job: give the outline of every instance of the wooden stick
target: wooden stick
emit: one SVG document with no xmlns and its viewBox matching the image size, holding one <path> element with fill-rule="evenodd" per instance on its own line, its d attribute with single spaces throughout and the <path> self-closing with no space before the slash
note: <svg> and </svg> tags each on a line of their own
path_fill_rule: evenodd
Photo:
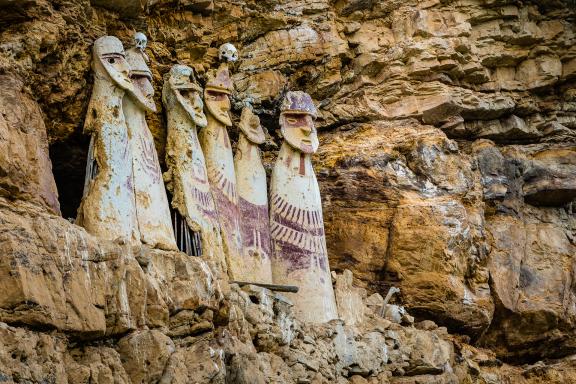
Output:
<svg viewBox="0 0 576 384">
<path fill-rule="evenodd" d="M 191 234 L 193 251 L 193 255 L 195 256 L 199 256 L 198 252 L 198 248 L 196 236 L 196 232 L 194 231 L 192 231 Z"/>
<path fill-rule="evenodd" d="M 181 216 L 180 219 L 180 239 L 181 251 L 185 252 L 184 240 L 183 225 L 182 227 L 183 223 Z"/>
<path fill-rule="evenodd" d="M 197 256 L 201 256 L 203 255 L 202 248 L 201 234 L 200 232 L 196 232 L 195 234 L 197 247 Z"/>
<path fill-rule="evenodd" d="M 237 284 L 240 286 L 251 285 L 259 286 L 273 291 L 285 292 L 296 293 L 300 290 L 298 286 L 285 285 L 267 284 L 250 282 L 236 281 L 230 281 L 230 283 Z"/>
<path fill-rule="evenodd" d="M 199 246 L 198 242 L 197 235 L 198 232 L 193 231 L 192 233 L 191 231 L 191 235 L 193 243 L 194 255 L 197 256 L 201 256 L 200 252 L 199 251 Z"/>
<path fill-rule="evenodd" d="M 186 242 L 186 254 L 190 256 L 194 256 L 193 255 L 191 251 L 192 247 L 191 245 L 189 229 L 185 220 L 184 221 L 185 240 Z"/>
</svg>

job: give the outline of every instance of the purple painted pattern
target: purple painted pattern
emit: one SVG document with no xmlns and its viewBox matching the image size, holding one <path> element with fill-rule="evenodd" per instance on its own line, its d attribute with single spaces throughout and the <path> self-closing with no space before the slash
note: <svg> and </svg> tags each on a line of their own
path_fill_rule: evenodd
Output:
<svg viewBox="0 0 576 384">
<path fill-rule="evenodd" d="M 152 134 L 147 127 L 145 120 L 144 120 L 139 127 L 141 131 L 138 138 L 140 143 L 141 153 L 141 166 L 143 167 L 142 171 L 149 175 L 154 183 L 160 183 L 162 179 L 161 172 Z M 142 119 L 144 119 L 146 115 L 142 115 Z"/>
<path fill-rule="evenodd" d="M 255 205 L 240 197 L 239 200 L 239 207 L 242 220 L 240 225 L 244 250 L 245 249 L 252 249 L 256 248 L 261 250 L 262 259 L 270 259 L 271 245 L 268 208 L 267 204 L 261 205 Z"/>
<path fill-rule="evenodd" d="M 301 91 L 291 91 L 286 94 L 281 105 L 281 112 L 297 112 L 306 113 L 316 117 L 317 111 L 315 106 L 309 94 Z"/>
<path fill-rule="evenodd" d="M 275 249 L 274 257 L 289 265 L 288 273 L 301 269 L 306 269 L 318 264 L 322 270 L 327 271 L 327 251 L 325 246 L 323 221 L 321 212 L 302 209 L 294 206 L 277 194 L 271 197 L 271 214 L 270 233 Z"/>
<path fill-rule="evenodd" d="M 217 172 L 216 179 L 221 181 L 214 186 L 213 195 L 217 210 L 220 223 L 223 228 L 224 236 L 229 248 L 235 247 L 237 252 L 241 250 L 240 229 L 239 221 L 240 213 L 238 207 L 234 200 L 236 194 L 235 183 L 227 179 L 223 173 Z M 225 189 L 221 189 L 222 185 Z"/>
<path fill-rule="evenodd" d="M 212 194 L 209 192 L 204 192 L 194 187 L 189 187 L 191 195 L 193 196 L 197 207 L 204 217 L 208 218 L 214 223 L 218 222 L 217 214 L 215 204 L 213 200 Z"/>
</svg>

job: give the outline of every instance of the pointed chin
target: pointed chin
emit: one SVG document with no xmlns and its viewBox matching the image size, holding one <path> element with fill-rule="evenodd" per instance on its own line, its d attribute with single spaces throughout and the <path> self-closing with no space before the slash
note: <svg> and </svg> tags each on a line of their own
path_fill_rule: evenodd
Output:
<svg viewBox="0 0 576 384">
<path fill-rule="evenodd" d="M 253 143 L 258 145 L 264 143 L 266 138 L 263 130 L 261 126 L 259 124 L 256 128 L 248 127 L 245 126 L 241 124 L 240 123 L 239 127 L 248 140 Z"/>
<path fill-rule="evenodd" d="M 151 81 L 148 77 L 142 76 L 137 77 L 133 76 L 132 78 L 132 82 L 134 86 L 133 96 L 136 98 L 138 103 L 145 109 L 151 112 L 156 112 L 156 106 L 153 99 L 154 90 Z"/>
<path fill-rule="evenodd" d="M 190 115 L 195 124 L 199 127 L 203 128 L 207 126 L 207 119 L 204 113 L 193 111 Z"/>
<path fill-rule="evenodd" d="M 153 100 L 153 99 L 146 97 L 142 92 L 137 86 L 136 86 L 131 89 L 126 90 L 130 93 L 130 96 L 144 109 L 150 112 L 156 112 L 156 106 Z"/>
<path fill-rule="evenodd" d="M 100 65 L 101 65 L 112 80 L 117 86 L 126 91 L 131 91 L 134 86 L 129 77 L 127 73 L 122 72 L 121 68 L 119 66 L 111 64 L 99 57 L 98 56 L 98 61 Z"/>
<path fill-rule="evenodd" d="M 128 76 L 127 76 L 122 73 L 117 71 L 113 68 L 110 71 L 105 65 L 105 69 L 106 68 L 108 73 L 116 85 L 126 91 L 131 92 L 134 90 L 134 87 Z"/>
<path fill-rule="evenodd" d="M 228 113 L 226 112 L 222 112 L 218 117 L 217 115 L 217 119 L 225 125 L 228 126 L 232 126 L 232 122 L 230 117 Z"/>
<path fill-rule="evenodd" d="M 253 131 L 248 135 L 247 136 L 248 139 L 255 144 L 259 145 L 265 142 L 265 137 L 264 132 L 260 130 L 255 132 Z"/>
<path fill-rule="evenodd" d="M 144 98 L 145 103 L 142 105 L 150 112 L 157 112 L 157 109 L 154 101 L 146 98 Z"/>
<path fill-rule="evenodd" d="M 201 100 L 198 96 L 192 97 L 192 101 L 189 97 L 184 96 L 180 91 L 176 91 L 177 99 L 180 104 L 192 120 L 198 127 L 202 128 L 207 125 L 207 120 L 206 116 L 203 111 L 203 104 Z"/>
<path fill-rule="evenodd" d="M 306 144 L 301 142 L 300 145 L 300 151 L 306 154 L 312 154 L 316 152 L 318 148 L 318 145 L 310 144 Z"/>
<path fill-rule="evenodd" d="M 199 112 L 194 108 L 190 105 L 187 105 L 183 107 L 187 112 L 192 120 L 198 127 L 202 128 L 206 126 L 207 124 L 207 119 L 204 113 L 203 112 Z"/>
<path fill-rule="evenodd" d="M 232 122 L 229 113 L 229 103 L 223 102 L 222 103 L 218 102 L 211 101 L 207 101 L 206 104 L 208 110 L 213 116 L 217 120 L 223 124 L 227 126 L 232 126 Z"/>
<path fill-rule="evenodd" d="M 285 141 L 293 148 L 306 154 L 312 154 L 316 152 L 318 148 L 319 144 L 317 138 L 312 134 L 307 137 L 302 137 L 298 135 L 287 134 L 289 135 L 284 134 Z"/>
</svg>

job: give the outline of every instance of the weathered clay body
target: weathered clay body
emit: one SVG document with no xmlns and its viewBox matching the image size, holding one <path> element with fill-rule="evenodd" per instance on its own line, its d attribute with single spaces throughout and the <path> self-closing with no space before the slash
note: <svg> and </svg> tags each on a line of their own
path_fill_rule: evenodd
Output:
<svg viewBox="0 0 576 384">
<path fill-rule="evenodd" d="M 230 100 L 228 95 L 232 92 L 233 88 L 226 64 L 222 64 L 217 71 L 209 73 L 204 93 L 205 106 L 208 125 L 199 132 L 200 143 L 205 156 L 209 180 L 217 210 L 225 249 L 229 277 L 233 279 L 237 278 L 243 269 L 243 262 L 241 254 L 242 245 L 239 221 L 238 199 L 232 147 L 227 131 L 227 127 L 232 125 L 229 113 L 230 107 Z"/>
<path fill-rule="evenodd" d="M 89 153 L 85 186 L 83 199 L 78 211 L 77 223 L 96 236 L 107 239 L 121 238 L 132 243 L 140 243 L 140 236 L 136 220 L 136 214 L 133 190 L 133 177 L 131 163 L 131 148 L 122 106 L 122 100 L 126 91 L 131 92 L 135 89 L 129 78 L 130 69 L 125 57 L 123 46 L 117 38 L 110 36 L 104 36 L 95 41 L 93 51 L 94 86 L 83 131 L 92 135 Z"/>
<path fill-rule="evenodd" d="M 240 124 L 240 135 L 237 149 L 234 159 L 237 182 L 239 209 L 241 218 L 240 223 L 243 247 L 244 269 L 239 277 L 243 281 L 266 283 L 272 283 L 272 276 L 270 260 L 270 252 L 271 248 L 266 174 L 262 163 L 260 150 L 257 144 L 263 144 L 265 137 L 259 119 L 249 108 L 245 107 L 242 112 Z"/>
<path fill-rule="evenodd" d="M 137 221 L 142 242 L 154 248 L 173 250 L 177 249 L 173 233 L 167 197 L 153 137 L 148 127 L 145 116 L 146 111 L 155 112 L 156 108 L 153 99 L 154 90 L 151 82 L 152 75 L 146 63 L 146 57 L 143 51 L 142 41 L 140 37 L 137 42 L 141 46 L 129 49 L 126 53 L 126 57 L 131 69 L 131 79 L 134 85 L 134 94 L 139 97 L 128 95 L 123 100 L 123 108 L 127 126 L 132 156 L 133 181 Z"/>
<path fill-rule="evenodd" d="M 280 124 L 285 140 L 280 150 L 271 178 L 270 208 L 271 235 L 273 252 L 272 263 L 273 279 L 276 284 L 297 285 L 300 289 L 298 293 L 293 294 L 295 315 L 303 321 L 318 322 L 325 322 L 337 317 L 337 313 L 327 254 L 320 194 L 318 183 L 312 166 L 311 155 L 318 149 L 318 141 L 312 119 L 315 114 L 315 108 L 309 95 L 301 92 L 289 92 L 284 101 L 280 118 Z"/>
<path fill-rule="evenodd" d="M 189 249 L 197 232 L 201 239 L 201 256 L 210 262 L 216 271 L 226 272 L 224 252 L 216 208 L 209 185 L 205 159 L 198 138 L 197 127 L 205 127 L 207 123 L 203 110 L 202 89 L 190 78 L 193 74 L 192 68 L 176 64 L 165 78 L 162 97 L 166 109 L 168 129 L 166 152 L 166 162 L 168 170 L 164 175 L 168 189 L 172 196 L 171 204 L 177 215 L 185 219 L 186 226 L 182 250 L 190 255 L 199 253 L 194 249 Z"/>
</svg>

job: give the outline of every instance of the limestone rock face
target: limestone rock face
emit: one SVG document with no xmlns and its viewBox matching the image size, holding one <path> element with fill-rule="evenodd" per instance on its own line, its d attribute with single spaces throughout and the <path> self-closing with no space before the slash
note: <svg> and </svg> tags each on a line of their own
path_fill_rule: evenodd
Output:
<svg viewBox="0 0 576 384">
<path fill-rule="evenodd" d="M 2 287 L 5 293 L 0 301 L 0 320 L 11 323 L 17 323 L 35 327 L 53 327 L 86 338 L 91 338 L 123 333 L 144 326 L 167 326 L 170 316 L 182 310 L 205 310 L 209 308 L 218 308 L 221 297 L 220 289 L 206 264 L 198 259 L 192 259 L 178 252 L 157 251 L 104 242 L 89 235 L 82 229 L 61 218 L 45 214 L 38 208 L 27 203 L 9 204 L 3 199 L 0 203 L 2 207 L 2 248 L 5 255 L 1 263 Z"/>
<path fill-rule="evenodd" d="M 230 2 L 203 0 L 128 0 L 0 1 L 0 382 L 55 383 L 370 383 L 571 383 L 574 379 L 576 221 L 574 207 L 576 192 L 576 96 L 575 9 L 568 1 L 491 1 L 241 0 Z M 176 62 L 193 67 L 200 79 L 217 66 L 218 46 L 229 41 L 237 46 L 241 57 L 233 66 L 232 120 L 237 123 L 244 100 L 251 103 L 270 139 L 261 146 L 265 169 L 269 173 L 281 143 L 278 127 L 279 103 L 287 90 L 302 90 L 312 95 L 320 115 L 316 122 L 321 143 L 314 165 L 322 196 L 328 251 L 340 318 L 315 326 L 297 321 L 291 312 L 292 304 L 285 296 L 252 286 L 238 287 L 214 278 L 209 266 L 195 257 L 99 240 L 59 216 L 73 217 L 81 201 L 88 140 L 81 132 L 94 80 L 91 74 L 91 45 L 99 36 L 114 35 L 129 44 L 135 30 L 147 34 L 156 105 L 161 105 L 162 78 Z M 414 324 L 392 322 L 378 315 L 382 298 L 393 285 L 401 290 L 390 303 L 414 318 Z M 147 117 L 160 160 L 165 158 L 166 126 L 161 113 Z M 237 145 L 237 131 L 229 130 L 233 148 Z"/>
<path fill-rule="evenodd" d="M 85 334 L 104 334 L 106 326 L 105 309 L 107 288 L 97 276 L 105 266 L 106 253 L 97 249 L 96 239 L 89 237 L 84 230 L 72 225 L 64 219 L 43 213 L 40 209 L 28 203 L 12 204 L 2 199 L 2 249 L 5 256 L 1 259 L 2 289 L 4 293 L 0 302 L 0 316 L 3 321 L 38 326 L 48 326 Z M 98 266 L 90 269 L 90 265 Z"/>
<path fill-rule="evenodd" d="M 118 14 L 124 17 L 133 17 L 143 13 L 148 4 L 149 0 L 124 0 L 120 1 L 100 0 L 91 0 L 90 3 L 95 6 L 102 7 L 114 11 L 118 12 Z"/>
<path fill-rule="evenodd" d="M 576 197 L 576 150 L 573 146 L 556 150 L 544 148 L 533 155 L 527 171 L 524 176 L 524 183 L 523 190 L 524 200 L 529 204 L 536 206 L 560 206 L 571 203 Z"/>
<path fill-rule="evenodd" d="M 548 350 L 569 349 L 573 347 L 573 341 L 569 335 L 576 319 L 574 308 L 576 297 L 569 287 L 573 270 L 574 245 L 559 226 L 562 217 L 556 218 L 555 223 L 542 222 L 536 211 L 533 218 L 518 219 L 511 217 L 502 217 L 491 221 L 487 228 L 494 240 L 489 269 L 492 280 L 493 294 L 496 298 L 500 314 L 494 321 L 484 339 L 484 343 L 493 342 L 509 349 L 511 357 L 521 357 L 527 353 L 546 355 Z M 523 323 L 530 322 L 528 329 L 523 330 Z M 506 337 L 500 338 L 504 332 Z"/>
<path fill-rule="evenodd" d="M 159 331 L 153 330 L 149 331 L 137 331 L 121 339 L 118 344 L 119 351 L 125 370 L 128 374 L 132 382 L 158 382 L 161 378 L 168 359 L 175 352 L 175 348 L 174 344 L 170 338 Z"/>
<path fill-rule="evenodd" d="M 51 162 L 48 155 L 48 140 L 41 111 L 37 104 L 23 89 L 23 82 L 17 77 L 3 74 L 0 78 L 0 87 L 2 91 L 0 95 L 0 135 L 2 139 L 0 146 L 0 196 L 12 199 L 27 200 L 41 205 L 56 213 L 60 212 L 56 186 L 52 172 Z"/>
<path fill-rule="evenodd" d="M 360 124 L 347 131 L 325 136 L 326 143 L 321 148 L 320 174 L 324 193 L 332 196 L 329 207 L 328 243 L 330 251 L 337 263 L 335 267 L 353 268 L 358 271 L 358 278 L 372 283 L 382 273 L 388 274 L 385 280 L 400 287 L 403 300 L 414 313 L 429 316 L 470 334 L 479 334 L 490 324 L 494 307 L 490 293 L 483 226 L 483 210 L 473 203 L 480 199 L 481 193 L 472 169 L 471 158 L 459 155 L 457 143 L 447 138 L 442 132 L 414 122 L 399 123 Z"/>
</svg>

